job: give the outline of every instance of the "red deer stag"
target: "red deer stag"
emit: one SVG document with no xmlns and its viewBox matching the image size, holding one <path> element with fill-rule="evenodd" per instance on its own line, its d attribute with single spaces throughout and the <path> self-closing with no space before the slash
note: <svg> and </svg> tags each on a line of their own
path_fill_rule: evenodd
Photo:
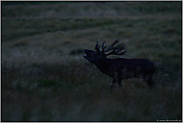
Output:
<svg viewBox="0 0 183 123">
<path fill-rule="evenodd" d="M 112 89 L 115 85 L 117 81 L 120 88 L 122 85 L 122 81 L 123 79 L 136 78 L 142 77 L 148 84 L 150 87 L 151 89 L 153 86 L 152 77 L 155 71 L 156 67 L 156 65 L 152 62 L 147 59 L 131 59 L 119 58 L 113 59 L 105 58 L 108 56 L 113 54 L 116 55 L 124 55 L 127 51 L 128 50 L 123 51 L 121 51 L 125 49 L 125 45 L 118 44 L 118 40 L 117 40 L 113 43 L 112 43 L 110 47 L 106 49 L 107 45 L 104 46 L 105 42 L 105 40 L 102 45 L 102 50 L 100 50 L 100 46 L 98 44 L 98 40 L 95 47 L 96 51 L 94 51 L 86 49 L 83 51 L 87 54 L 83 56 L 85 58 L 90 62 L 96 65 L 100 71 L 113 78 L 113 80 L 111 86 L 111 92 L 112 90 Z"/>
</svg>

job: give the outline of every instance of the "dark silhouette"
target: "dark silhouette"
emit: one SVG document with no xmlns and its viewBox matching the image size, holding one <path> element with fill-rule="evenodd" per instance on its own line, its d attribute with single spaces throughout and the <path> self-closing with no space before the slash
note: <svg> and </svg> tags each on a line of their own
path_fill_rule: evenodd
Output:
<svg viewBox="0 0 183 123">
<path fill-rule="evenodd" d="M 125 45 L 120 44 L 116 45 L 118 42 L 118 40 L 117 40 L 113 43 L 112 43 L 110 47 L 106 49 L 107 45 L 104 46 L 105 42 L 105 40 L 102 45 L 102 50 L 100 50 L 100 46 L 98 44 L 98 40 L 95 47 L 96 51 L 94 51 L 86 49 L 83 51 L 87 54 L 83 56 L 85 58 L 90 62 L 96 65 L 100 70 L 100 71 L 113 78 L 113 81 L 111 85 L 111 91 L 117 81 L 120 88 L 122 85 L 122 81 L 123 79 L 136 78 L 142 77 L 147 82 L 151 89 L 153 86 L 152 77 L 155 71 L 156 67 L 156 65 L 152 62 L 147 59 L 131 59 L 119 58 L 113 59 L 105 58 L 108 56 L 113 54 L 116 55 L 123 55 L 128 51 L 123 49 L 125 49 Z"/>
</svg>

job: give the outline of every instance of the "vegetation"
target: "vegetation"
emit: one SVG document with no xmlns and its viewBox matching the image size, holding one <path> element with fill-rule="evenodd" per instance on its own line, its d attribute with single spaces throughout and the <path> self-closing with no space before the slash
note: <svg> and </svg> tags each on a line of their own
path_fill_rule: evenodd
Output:
<svg viewBox="0 0 183 123">
<path fill-rule="evenodd" d="M 1 90 L 1 99 L 2 121 L 148 121 L 171 120 L 182 121 L 182 79 L 181 75 L 182 60 L 182 49 L 182 2 L 47 2 L 2 2 L 2 16 L 1 20 L 2 24 L 1 61 Z M 123 80 L 123 86 L 121 90 L 116 86 L 114 92 L 110 93 L 110 85 L 112 79 L 100 72 L 95 66 L 84 59 L 82 49 L 94 49 L 97 39 L 104 40 L 109 44 L 117 39 L 125 43 L 128 51 L 125 56 L 120 56 L 127 58 L 147 58 L 153 61 L 157 64 L 158 68 L 153 78 L 155 82 L 155 87 L 152 91 L 145 82 L 139 79 L 131 79 Z"/>
</svg>

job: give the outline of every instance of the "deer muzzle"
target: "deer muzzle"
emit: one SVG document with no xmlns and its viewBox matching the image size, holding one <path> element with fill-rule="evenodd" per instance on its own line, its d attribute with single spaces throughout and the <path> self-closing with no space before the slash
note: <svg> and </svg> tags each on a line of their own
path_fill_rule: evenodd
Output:
<svg viewBox="0 0 183 123">
<path fill-rule="evenodd" d="M 88 50 L 86 49 L 85 48 L 84 52 L 87 53 Z M 83 56 L 85 59 L 87 55 L 85 55 L 87 54 L 83 55 Z"/>
</svg>

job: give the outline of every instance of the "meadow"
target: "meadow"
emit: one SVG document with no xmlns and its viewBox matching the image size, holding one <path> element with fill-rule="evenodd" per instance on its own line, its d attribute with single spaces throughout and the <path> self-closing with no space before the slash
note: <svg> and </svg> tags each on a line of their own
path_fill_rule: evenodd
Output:
<svg viewBox="0 0 183 123">
<path fill-rule="evenodd" d="M 1 63 L 1 121 L 104 121 L 154 121 L 167 120 L 182 121 L 182 1 L 178 2 L 1 2 Z M 94 50 L 97 39 L 100 39 L 100 45 L 104 40 L 109 44 L 117 39 L 126 44 L 127 53 L 123 56 L 111 56 L 111 58 L 117 57 L 132 58 L 146 58 L 156 63 L 158 67 L 153 77 L 155 86 L 152 90 L 148 87 L 147 83 L 139 79 L 129 79 L 123 80 L 123 84 L 120 90 L 117 85 L 114 92 L 110 93 L 110 86 L 112 79 L 101 72 L 92 64 L 83 58 L 85 48 Z"/>
</svg>

